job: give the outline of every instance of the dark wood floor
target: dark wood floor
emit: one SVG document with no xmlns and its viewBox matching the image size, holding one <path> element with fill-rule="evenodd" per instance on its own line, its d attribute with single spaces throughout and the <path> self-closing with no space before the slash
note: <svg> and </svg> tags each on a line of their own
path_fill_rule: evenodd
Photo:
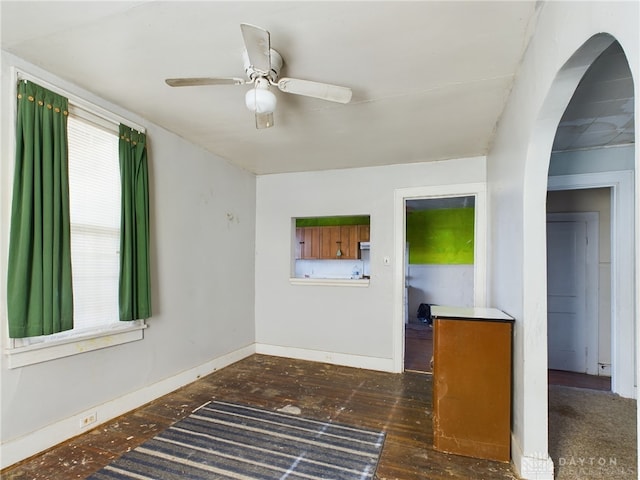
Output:
<svg viewBox="0 0 640 480">
<path fill-rule="evenodd" d="M 432 392 L 431 376 L 415 372 L 394 374 L 259 355 L 253 355 L 82 435 L 1 473 L 4 480 L 65 480 L 86 478 L 118 456 L 142 443 L 168 426 L 183 418 L 200 405 L 215 398 L 276 410 L 288 405 L 299 407 L 305 417 L 326 420 L 330 419 L 355 426 L 384 430 L 387 434 L 376 476 L 378 480 L 469 479 L 517 479 L 509 464 L 444 454 L 433 450 L 431 398 Z"/>
<path fill-rule="evenodd" d="M 593 375 L 557 370 L 548 370 L 548 383 L 551 385 L 561 385 L 594 390 L 611 391 L 611 377 Z"/>
<path fill-rule="evenodd" d="M 427 373 L 433 372 L 430 363 L 433 353 L 433 328 L 429 325 L 422 323 L 407 323 L 405 326 L 405 362 L 404 364 L 405 370 Z"/>
<path fill-rule="evenodd" d="M 430 362 L 433 350 L 433 329 L 424 324 L 408 324 L 405 333 L 405 374 L 393 374 L 256 355 L 228 367 L 26 461 L 0 472 L 3 480 L 64 480 L 86 478 L 118 456 L 140 444 L 187 415 L 197 407 L 214 398 L 239 402 L 272 409 L 290 405 L 300 407 L 304 416 L 321 419 L 331 419 L 354 425 L 385 430 L 388 434 L 376 475 L 379 480 L 397 480 L 463 478 L 503 479 L 517 478 L 508 464 L 480 460 L 435 452 L 432 447 L 431 387 Z M 610 378 L 550 370 L 548 383 L 601 390 L 610 390 Z"/>
<path fill-rule="evenodd" d="M 405 370 L 428 373 L 432 372 L 430 362 L 433 352 L 433 328 L 423 323 L 408 323 L 405 327 Z M 595 390 L 607 391 L 611 391 L 611 377 L 592 375 L 556 370 L 548 370 L 548 383 L 551 385 L 558 385 Z"/>
</svg>

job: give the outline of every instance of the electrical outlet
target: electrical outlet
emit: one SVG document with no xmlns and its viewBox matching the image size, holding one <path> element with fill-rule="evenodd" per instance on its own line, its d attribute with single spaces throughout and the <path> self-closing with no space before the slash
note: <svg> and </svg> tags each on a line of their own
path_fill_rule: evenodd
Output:
<svg viewBox="0 0 640 480">
<path fill-rule="evenodd" d="M 83 428 L 88 426 L 96 422 L 97 420 L 97 412 L 93 412 L 81 418 L 80 423 L 80 427 Z"/>
</svg>

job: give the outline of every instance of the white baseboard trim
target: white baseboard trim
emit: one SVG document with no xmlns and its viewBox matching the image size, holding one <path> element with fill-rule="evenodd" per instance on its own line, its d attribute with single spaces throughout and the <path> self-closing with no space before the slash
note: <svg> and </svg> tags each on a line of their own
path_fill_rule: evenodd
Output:
<svg viewBox="0 0 640 480">
<path fill-rule="evenodd" d="M 13 440 L 1 444 L 0 468 L 5 468 L 39 453 L 69 439 L 86 432 L 123 414 L 195 381 L 200 378 L 249 356 L 255 353 L 255 345 L 252 344 L 216 358 L 208 362 L 115 399 L 93 407 L 70 417 Z M 80 427 L 81 419 L 95 412 L 97 421 L 84 428 Z"/>
<path fill-rule="evenodd" d="M 256 343 L 255 345 L 256 353 L 274 356 L 319 362 L 351 367 L 388 372 L 394 372 L 392 359 L 346 354 L 282 346 Z"/>
<path fill-rule="evenodd" d="M 554 480 L 554 465 L 552 460 L 547 453 L 536 453 L 533 455 L 525 456 L 519 445 L 512 433 L 511 438 L 511 450 L 512 462 L 517 473 L 522 480 Z"/>
</svg>

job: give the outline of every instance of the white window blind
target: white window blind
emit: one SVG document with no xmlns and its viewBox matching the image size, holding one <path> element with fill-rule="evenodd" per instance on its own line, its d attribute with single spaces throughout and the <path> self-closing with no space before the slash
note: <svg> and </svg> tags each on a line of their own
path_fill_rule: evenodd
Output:
<svg viewBox="0 0 640 480">
<path fill-rule="evenodd" d="M 120 228 L 120 198 L 121 192 L 117 133 L 99 127 L 75 115 L 69 115 L 68 123 L 69 179 L 72 272 L 74 301 L 74 332 L 110 326 L 119 322 L 118 291 Z"/>
</svg>

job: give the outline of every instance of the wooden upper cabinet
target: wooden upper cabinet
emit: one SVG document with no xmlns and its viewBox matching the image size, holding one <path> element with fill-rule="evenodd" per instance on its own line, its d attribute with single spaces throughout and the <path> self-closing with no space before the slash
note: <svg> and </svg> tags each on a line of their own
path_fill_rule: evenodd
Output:
<svg viewBox="0 0 640 480">
<path fill-rule="evenodd" d="M 346 225 L 340 227 L 341 237 L 342 254 L 342 258 L 347 259 L 357 259 L 359 251 L 358 246 L 358 225 Z"/>
<path fill-rule="evenodd" d="M 316 259 L 320 258 L 320 227 L 298 227 L 296 230 L 296 238 L 297 242 L 296 249 L 296 259 Z"/>
<path fill-rule="evenodd" d="M 320 227 L 320 244 L 321 242 L 320 255 L 320 259 L 357 259 L 359 255 L 359 248 L 358 225 L 344 225 L 342 226 L 330 226 Z"/>
<path fill-rule="evenodd" d="M 369 241 L 369 225 L 344 225 L 340 226 L 302 227 L 296 227 L 296 259 L 357 259 L 360 257 L 359 242 L 365 241 Z M 342 255 L 337 255 L 339 251 Z"/>
<path fill-rule="evenodd" d="M 321 245 L 320 250 L 320 259 L 336 259 L 341 257 L 337 255 L 338 250 L 342 251 L 340 235 L 340 226 L 325 226 L 320 228 L 320 241 Z"/>
<path fill-rule="evenodd" d="M 357 228 L 358 242 L 369 242 L 370 240 L 370 225 L 357 225 Z"/>
<path fill-rule="evenodd" d="M 295 254 L 295 259 L 303 259 L 304 237 L 304 227 L 296 227 Z"/>
</svg>

